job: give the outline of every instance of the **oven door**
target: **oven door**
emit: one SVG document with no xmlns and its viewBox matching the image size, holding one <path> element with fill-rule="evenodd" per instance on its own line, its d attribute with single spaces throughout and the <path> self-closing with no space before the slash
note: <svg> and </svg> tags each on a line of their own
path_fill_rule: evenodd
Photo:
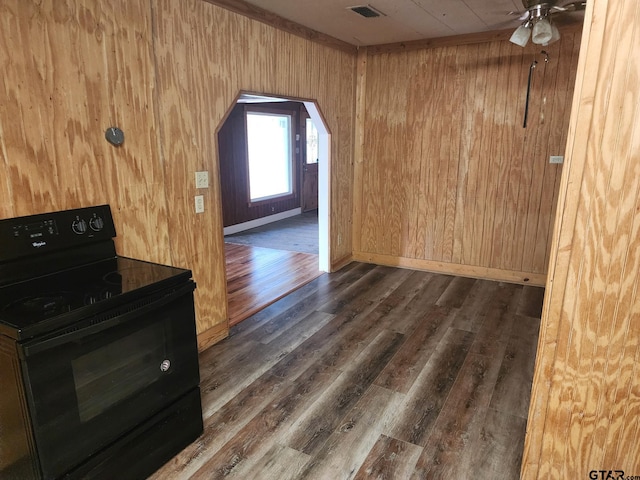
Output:
<svg viewBox="0 0 640 480">
<path fill-rule="evenodd" d="M 84 461 L 154 414 L 170 406 L 173 402 L 198 385 L 199 377 L 193 298 L 194 282 L 168 292 L 162 292 L 75 324 L 76 329 L 25 344 L 22 348 L 24 377 L 38 454 L 44 478 L 56 478 Z"/>
</svg>

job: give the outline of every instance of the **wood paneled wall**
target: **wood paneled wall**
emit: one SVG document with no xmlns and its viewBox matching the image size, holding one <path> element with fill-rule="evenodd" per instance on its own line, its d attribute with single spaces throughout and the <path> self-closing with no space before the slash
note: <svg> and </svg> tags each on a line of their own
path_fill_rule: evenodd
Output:
<svg viewBox="0 0 640 480">
<path fill-rule="evenodd" d="M 154 83 L 152 21 L 147 2 L 43 2 L 14 0 L 0 2 L 0 61 L 2 68 L 0 108 L 0 218 L 18 216 L 103 203 L 111 203 L 117 227 L 119 251 L 154 261 L 170 262 L 167 208 L 164 191 L 164 175 L 158 149 L 159 128 L 154 115 Z M 119 149 L 105 142 L 104 133 L 108 126 L 119 126 L 125 133 L 126 143 Z"/>
<path fill-rule="evenodd" d="M 562 165 L 549 165 L 549 155 L 563 155 L 580 41 L 579 33 L 564 33 L 561 41 L 546 48 L 551 61 L 545 65 L 539 47 L 523 49 L 504 41 L 405 51 L 375 52 L 359 56 L 359 67 L 365 76 L 357 110 L 360 118 L 355 172 L 354 257 L 360 260 L 521 282 L 544 284 L 559 181 Z M 534 72 L 528 127 L 522 127 L 528 72 L 534 57 L 539 63 Z"/>
<path fill-rule="evenodd" d="M 211 214 L 196 216 L 193 212 L 193 171 L 205 169 L 211 171 L 213 186 L 219 186 L 216 131 L 240 90 L 273 94 L 277 96 L 316 99 L 332 133 L 331 208 L 331 261 L 350 254 L 350 241 L 339 246 L 335 238 L 339 232 L 347 230 L 351 222 L 352 200 L 351 188 L 352 168 L 353 108 L 355 59 L 353 55 L 325 47 L 238 15 L 200 0 L 175 2 L 167 0 L 154 5 L 159 114 L 162 131 L 161 147 L 165 168 L 167 202 L 172 208 L 169 230 L 170 239 L 181 239 L 172 243 L 173 261 L 179 264 L 194 265 L 195 280 L 212 287 L 201 293 L 200 311 L 209 322 L 201 327 L 212 326 L 226 316 L 224 265 L 220 193 L 216 187 L 205 194 L 205 208 Z"/>
<path fill-rule="evenodd" d="M 587 4 L 584 45 L 581 52 L 567 147 L 567 161 L 562 179 L 542 324 L 529 417 L 522 474 L 524 479 L 594 478 L 590 470 L 623 470 L 626 477 L 640 475 L 640 299 L 637 294 L 640 275 L 640 75 L 640 3 L 636 0 L 598 1 Z"/>
<path fill-rule="evenodd" d="M 351 254 L 353 99 L 355 95 L 355 54 L 320 45 L 199 0 L 172 1 L 116 0 L 107 3 L 82 0 L 43 2 L 31 0 L 8 0 L 0 3 L 0 64 L 2 68 L 0 110 L 0 218 L 109 202 L 115 213 L 119 254 L 191 268 L 198 286 L 196 297 L 198 330 L 205 343 L 226 336 L 226 293 L 216 137 L 217 130 L 241 90 L 316 100 L 332 134 L 331 169 L 331 261 Z M 124 129 L 126 140 L 121 148 L 113 148 L 104 139 L 104 130 L 114 124 Z M 195 190 L 194 171 L 210 170 L 211 189 Z M 194 214 L 194 194 L 204 194 L 206 214 Z M 339 231 L 343 242 L 335 241 Z"/>
</svg>

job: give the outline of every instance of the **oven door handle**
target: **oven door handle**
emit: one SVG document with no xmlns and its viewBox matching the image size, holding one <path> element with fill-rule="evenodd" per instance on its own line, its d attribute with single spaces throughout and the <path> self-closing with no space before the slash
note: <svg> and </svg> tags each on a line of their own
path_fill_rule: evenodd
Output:
<svg viewBox="0 0 640 480">
<path fill-rule="evenodd" d="M 123 306 L 117 307 L 110 312 L 99 315 L 105 317 L 104 320 L 94 323 L 87 327 L 57 335 L 53 332 L 49 338 L 32 341 L 34 342 L 22 345 L 23 356 L 26 358 L 50 349 L 94 334 L 130 321 L 155 309 L 159 308 L 184 295 L 194 291 L 195 287 L 195 283 L 189 280 L 189 283 L 151 302 L 132 311 L 128 311 L 125 313 L 113 315 L 113 313 Z"/>
</svg>

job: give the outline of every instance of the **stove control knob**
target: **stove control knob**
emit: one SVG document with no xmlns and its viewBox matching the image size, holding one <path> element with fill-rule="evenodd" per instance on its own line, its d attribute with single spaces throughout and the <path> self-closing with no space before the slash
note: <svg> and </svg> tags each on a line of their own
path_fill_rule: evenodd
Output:
<svg viewBox="0 0 640 480">
<path fill-rule="evenodd" d="M 76 219 L 72 224 L 72 229 L 75 233 L 80 235 L 84 234 L 87 230 L 87 223 L 85 220 L 81 219 Z"/>
<path fill-rule="evenodd" d="M 112 292 L 108 290 L 104 290 L 101 294 L 101 298 L 104 299 L 109 299 L 113 297 L 113 293 Z"/>
<path fill-rule="evenodd" d="M 160 366 L 160 370 L 163 372 L 167 372 L 170 368 L 171 364 L 170 360 L 166 359 L 167 360 L 162 361 Z"/>
<path fill-rule="evenodd" d="M 97 232 L 101 231 L 104 227 L 104 221 L 101 217 L 97 216 L 92 218 L 91 218 L 89 222 L 89 225 L 92 230 Z"/>
</svg>

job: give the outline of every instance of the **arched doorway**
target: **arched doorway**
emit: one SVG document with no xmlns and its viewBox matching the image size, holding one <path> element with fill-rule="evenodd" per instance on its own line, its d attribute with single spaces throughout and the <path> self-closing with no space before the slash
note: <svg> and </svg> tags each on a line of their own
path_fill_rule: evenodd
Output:
<svg viewBox="0 0 640 480">
<path fill-rule="evenodd" d="M 316 103 L 312 101 L 241 92 L 218 132 L 218 143 L 222 205 L 225 241 L 229 324 L 234 325 L 330 269 L 329 212 L 330 133 Z M 284 253 L 298 250 L 299 243 L 290 241 L 295 232 L 289 233 L 300 217 L 308 223 L 309 213 L 315 222 L 315 257 L 311 261 L 308 255 L 300 253 Z M 316 174 L 317 210 L 304 213 L 304 189 L 309 188 L 308 171 Z M 305 121 L 313 124 L 316 163 L 308 158 L 309 139 L 305 135 Z M 282 224 L 285 234 L 277 234 Z M 253 245 L 247 248 L 236 244 Z M 279 246 L 277 241 L 283 241 L 285 245 Z M 309 252 L 303 247 L 300 252 Z M 272 250 L 261 250 L 262 246 Z"/>
</svg>

